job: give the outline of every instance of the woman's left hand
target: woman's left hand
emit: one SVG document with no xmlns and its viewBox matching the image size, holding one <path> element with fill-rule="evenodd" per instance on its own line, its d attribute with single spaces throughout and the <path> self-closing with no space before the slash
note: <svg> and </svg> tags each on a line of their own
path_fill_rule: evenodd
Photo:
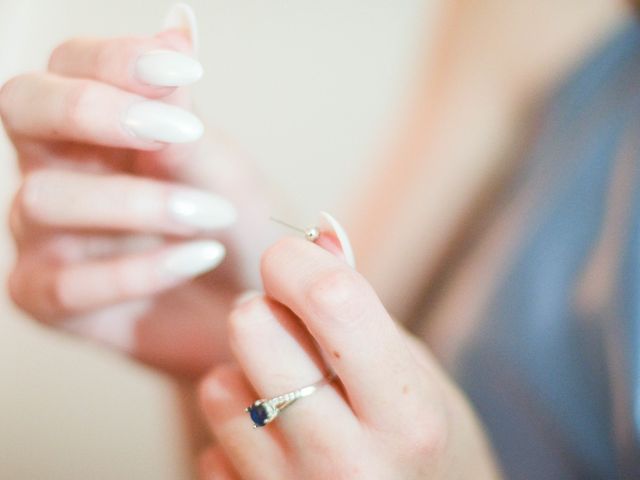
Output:
<svg viewBox="0 0 640 480">
<path fill-rule="evenodd" d="M 246 299 L 237 306 L 230 317 L 229 334 L 237 364 L 219 366 L 204 380 L 201 390 L 202 406 L 218 443 L 203 454 L 200 464 L 203 479 L 341 479 L 498 478 L 498 473 L 481 428 L 460 392 L 451 384 L 424 347 L 406 333 L 394 322 L 364 278 L 338 258 L 314 244 L 298 238 L 287 238 L 278 242 L 263 255 L 261 268 L 265 294 Z M 271 423 L 255 431 L 244 409 L 259 398 L 270 398 L 316 382 L 327 375 L 327 366 L 339 379 L 287 408 Z"/>
</svg>

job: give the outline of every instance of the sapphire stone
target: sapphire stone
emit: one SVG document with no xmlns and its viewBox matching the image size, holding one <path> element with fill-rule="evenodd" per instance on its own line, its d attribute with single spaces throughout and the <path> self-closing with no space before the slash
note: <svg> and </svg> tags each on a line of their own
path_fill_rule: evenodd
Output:
<svg viewBox="0 0 640 480">
<path fill-rule="evenodd" d="M 257 427 L 261 427 L 266 425 L 268 418 L 268 412 L 266 407 L 262 404 L 255 404 L 247 408 L 248 412 L 253 422 Z"/>
</svg>

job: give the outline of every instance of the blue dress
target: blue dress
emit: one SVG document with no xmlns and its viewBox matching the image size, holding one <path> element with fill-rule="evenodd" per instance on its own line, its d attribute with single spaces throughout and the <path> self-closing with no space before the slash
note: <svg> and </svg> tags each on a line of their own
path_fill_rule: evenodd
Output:
<svg viewBox="0 0 640 480">
<path fill-rule="evenodd" d="M 516 202 L 524 190 L 535 192 L 515 253 L 504 259 L 506 267 L 463 348 L 459 351 L 451 368 L 484 423 L 507 478 L 528 480 L 581 479 L 640 479 L 640 48 L 640 25 L 633 22 L 595 53 L 555 92 L 542 115 L 538 119 L 536 132 L 518 174 L 505 197 L 505 204 Z"/>
</svg>

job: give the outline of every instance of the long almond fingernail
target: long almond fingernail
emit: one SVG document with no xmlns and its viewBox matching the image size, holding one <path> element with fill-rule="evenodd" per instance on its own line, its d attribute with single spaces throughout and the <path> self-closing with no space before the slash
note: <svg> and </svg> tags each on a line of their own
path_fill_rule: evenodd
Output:
<svg viewBox="0 0 640 480">
<path fill-rule="evenodd" d="M 165 18 L 163 27 L 166 29 L 180 29 L 186 32 L 190 38 L 193 47 L 194 53 L 197 53 L 198 47 L 198 30 L 195 12 L 188 4 L 179 2 L 173 5 L 168 12 Z"/>
<path fill-rule="evenodd" d="M 236 219 L 236 211 L 233 205 L 227 200 L 219 196 L 197 190 L 184 188 L 176 191 L 170 194 L 168 202 L 168 211 L 170 216 L 177 222 L 193 227 L 204 230 L 213 230 L 226 227 L 234 223 Z"/>
<path fill-rule="evenodd" d="M 200 63 L 190 56 L 171 50 L 155 50 L 143 54 L 137 59 L 135 69 L 137 78 L 142 82 L 153 86 L 172 87 L 177 87 L 192 84 L 201 78 L 203 73 L 203 69 Z"/>
<path fill-rule="evenodd" d="M 139 138 L 154 141 L 170 143 L 182 143 L 195 141 L 202 136 L 204 129 L 202 122 L 193 114 L 181 108 L 158 101 L 149 100 L 135 103 L 129 107 L 122 120 L 123 126 Z"/>
<path fill-rule="evenodd" d="M 190 242 L 173 248 L 166 255 L 162 263 L 162 269 L 164 273 L 172 277 L 185 278 L 189 278 L 194 277 L 211 270 L 218 266 L 225 256 L 225 249 L 223 245 L 215 241 L 203 241 Z"/>
<path fill-rule="evenodd" d="M 340 224 L 333 216 L 323 210 L 321 213 L 321 230 L 329 230 L 333 232 L 338 242 L 346 261 L 351 267 L 355 268 L 355 256 L 349 239 L 345 229 Z"/>
</svg>

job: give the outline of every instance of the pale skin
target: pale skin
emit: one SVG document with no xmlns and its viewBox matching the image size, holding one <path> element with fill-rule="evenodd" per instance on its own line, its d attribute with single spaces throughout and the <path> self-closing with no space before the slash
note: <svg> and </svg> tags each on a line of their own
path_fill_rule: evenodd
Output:
<svg viewBox="0 0 640 480">
<path fill-rule="evenodd" d="M 202 479 L 337 478 L 499 478 L 499 469 L 481 427 L 467 401 L 424 346 L 391 318 L 405 318 L 425 285 L 446 244 L 487 179 L 492 168 L 459 173 L 477 158 L 488 158 L 503 147 L 504 137 L 493 134 L 517 117 L 529 100 L 585 49 L 584 31 L 606 32 L 616 22 L 621 8 L 595 1 L 583 6 L 584 19 L 571 29 L 557 29 L 557 35 L 520 66 L 510 46 L 487 45 L 488 59 L 508 59 L 482 74 L 474 70 L 478 52 L 464 56 L 465 45 L 478 43 L 477 32 L 490 28 L 482 14 L 499 7 L 510 23 L 508 3 L 494 0 L 463 8 L 452 2 L 434 57 L 436 75 L 428 76 L 388 162 L 351 211 L 348 223 L 361 274 L 343 262 L 340 251 L 293 237 L 274 242 L 265 224 L 271 212 L 249 162 L 218 133 L 181 145 L 139 138 L 117 126 L 124 109 L 142 98 L 159 99 L 190 110 L 189 89 L 151 86 L 134 77 L 131 67 L 141 52 L 163 48 L 190 54 L 192 44 L 182 30 L 169 30 L 150 38 L 74 39 L 54 49 L 47 72 L 25 74 L 10 80 L 0 89 L 0 112 L 25 176 L 12 207 L 10 222 L 19 256 L 8 283 L 13 301 L 38 320 L 120 350 L 134 358 L 182 378 L 199 378 L 215 365 L 200 384 L 200 403 L 216 440 L 199 461 Z M 187 187 L 229 199 L 238 212 L 236 223 L 208 228 L 190 226 L 167 214 L 169 197 Z M 273 423 L 255 432 L 243 409 L 257 398 L 273 396 L 316 381 L 331 369 L 340 380 L 295 405 Z M 220 267 L 198 277 L 158 269 L 174 249 L 204 238 L 214 238 L 226 246 L 227 255 Z M 390 184 L 400 192 L 391 207 L 371 209 L 380 186 Z M 450 200 L 449 191 L 459 192 L 446 216 L 433 206 Z M 454 122 L 458 131 L 475 132 L 466 143 L 452 141 Z M 265 291 L 239 303 L 234 301 L 248 286 Z M 463 114 L 464 110 L 481 111 L 492 98 L 491 118 Z M 563 18 L 557 3 L 551 2 L 547 11 Z M 504 91 L 504 76 L 521 78 Z M 260 263 L 260 279 L 251 278 L 252 266 Z M 394 231 L 394 237 L 370 235 L 371 231 Z M 437 54 L 446 47 L 457 52 L 451 56 Z M 417 162 L 426 155 L 434 161 Z"/>
<path fill-rule="evenodd" d="M 82 39 L 71 40 L 54 49 L 47 73 L 28 73 L 9 80 L 0 93 L 0 108 L 6 129 L 15 146 L 24 180 L 14 200 L 9 222 L 18 248 L 18 261 L 7 283 L 14 302 L 38 319 L 122 350 L 136 358 L 181 376 L 197 377 L 210 365 L 228 356 L 223 323 L 210 322 L 208 318 L 226 318 L 231 301 L 251 283 L 246 265 L 257 264 L 260 250 L 270 244 L 266 224 L 269 213 L 242 156 L 222 140 L 211 135 L 202 141 L 171 145 L 138 138 L 118 127 L 118 120 L 127 106 L 145 97 L 188 107 L 190 103 L 187 89 L 148 86 L 131 75 L 130 66 L 141 52 L 165 48 L 189 52 L 192 46 L 181 31 L 167 31 L 153 38 L 128 38 L 104 40 Z M 197 192 L 213 192 L 232 201 L 243 214 L 231 228 L 200 229 L 177 221 L 168 214 L 167 201 L 173 194 L 188 187 Z M 227 257 L 224 266 L 194 281 L 157 271 L 170 249 L 204 237 L 214 237 L 226 243 Z M 38 109 L 25 109 L 34 102 L 40 104 Z M 103 64 L 90 61 L 97 56 Z"/>
</svg>

